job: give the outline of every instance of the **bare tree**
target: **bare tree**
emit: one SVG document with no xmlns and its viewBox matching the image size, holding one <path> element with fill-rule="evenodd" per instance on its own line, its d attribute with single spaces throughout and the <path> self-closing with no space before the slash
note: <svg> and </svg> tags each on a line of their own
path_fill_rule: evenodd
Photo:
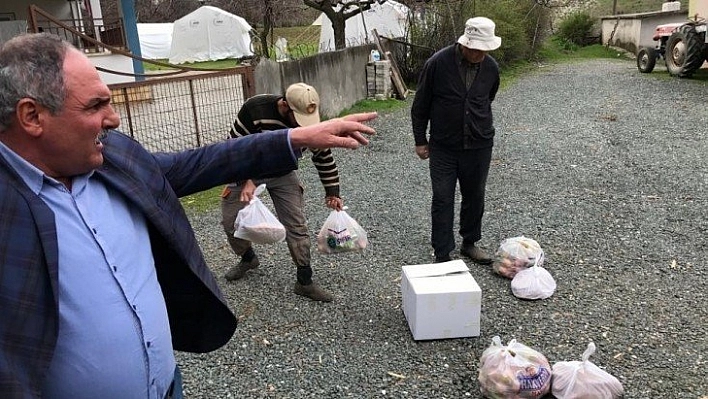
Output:
<svg viewBox="0 0 708 399">
<path fill-rule="evenodd" d="M 263 0 L 264 11 L 263 14 L 263 28 L 259 35 L 262 45 L 262 54 L 261 55 L 267 58 L 271 58 L 269 49 L 272 47 L 273 41 L 274 14 L 273 5 L 273 0 Z M 270 44 L 269 41 L 269 37 L 270 39 Z"/>
<path fill-rule="evenodd" d="M 335 45 L 335 49 L 339 50 L 346 47 L 346 39 L 345 32 L 346 20 L 370 9 L 373 3 L 383 4 L 387 0 L 303 0 L 304 4 L 310 7 L 320 11 L 326 15 L 332 23 Z"/>
</svg>

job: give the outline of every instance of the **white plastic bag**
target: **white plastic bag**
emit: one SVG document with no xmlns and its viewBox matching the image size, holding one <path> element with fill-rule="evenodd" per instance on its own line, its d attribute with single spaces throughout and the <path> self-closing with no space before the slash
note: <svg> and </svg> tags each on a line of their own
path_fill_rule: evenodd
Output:
<svg viewBox="0 0 708 399">
<path fill-rule="evenodd" d="M 556 288 L 556 282 L 550 273 L 544 268 L 536 264 L 529 268 L 518 271 L 511 281 L 511 286 L 512 292 L 516 297 L 524 299 L 545 299 L 553 295 Z M 536 263 L 543 263 L 543 253 Z"/>
<path fill-rule="evenodd" d="M 270 244 L 283 241 L 286 236 L 286 229 L 258 197 L 266 188 L 266 184 L 261 184 L 255 190 L 253 199 L 249 203 L 249 204 L 239 211 L 234 224 L 235 231 L 233 237 L 244 239 L 257 244 Z"/>
<path fill-rule="evenodd" d="M 495 258 L 493 264 L 493 270 L 497 273 L 503 276 L 511 279 L 521 270 L 528 268 L 536 264 L 542 267 L 543 259 L 543 251 L 540 245 L 533 239 L 522 236 L 518 236 L 503 241 L 495 254 Z"/>
<path fill-rule="evenodd" d="M 347 206 L 341 211 L 333 210 L 326 219 L 317 237 L 317 246 L 319 251 L 327 254 L 357 251 L 363 251 L 368 244 L 367 234 L 363 228 L 350 216 L 346 213 Z"/>
<path fill-rule="evenodd" d="M 552 394 L 559 399 L 613 399 L 620 398 L 624 393 L 623 387 L 619 380 L 610 374 L 600 368 L 588 360 L 594 353 L 596 348 L 593 342 L 590 342 L 582 357 L 582 361 L 574 361 L 558 362 L 553 365 L 552 372 Z"/>
<path fill-rule="evenodd" d="M 494 336 L 490 346 L 483 353 L 480 359 L 479 375 L 478 379 L 483 397 L 498 399 L 534 399 L 541 398 L 551 390 L 551 368 L 547 359 L 543 354 L 512 339 L 507 346 L 502 345 L 500 337 Z"/>
</svg>

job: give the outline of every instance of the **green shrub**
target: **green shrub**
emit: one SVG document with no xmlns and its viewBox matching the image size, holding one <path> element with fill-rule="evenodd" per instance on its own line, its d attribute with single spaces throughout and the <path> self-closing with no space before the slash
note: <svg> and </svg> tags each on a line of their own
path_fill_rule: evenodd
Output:
<svg viewBox="0 0 708 399">
<path fill-rule="evenodd" d="M 572 13 L 562 20 L 556 34 L 559 39 L 566 42 L 566 46 L 570 46 L 574 45 L 579 46 L 584 46 L 590 44 L 595 41 L 594 32 L 595 20 L 585 11 Z"/>
<path fill-rule="evenodd" d="M 463 0 L 427 1 L 419 10 L 418 18 L 413 20 L 409 29 L 410 42 L 414 45 L 407 51 L 403 52 L 406 56 L 397 61 L 404 77 L 408 81 L 415 81 L 418 73 L 423 64 L 432 53 L 455 42 L 463 32 L 466 19 L 477 16 L 483 16 L 492 19 L 496 24 L 496 35 L 502 38 L 502 47 L 490 53 L 502 67 L 523 59 L 530 59 L 545 39 L 551 11 L 546 7 L 539 7 L 536 0 L 505 0 L 485 1 Z"/>
<path fill-rule="evenodd" d="M 488 17 L 496 22 L 496 35 L 502 38 L 502 46 L 497 50 L 491 53 L 501 66 L 506 66 L 521 60 L 529 59 L 543 40 L 542 34 L 545 30 L 540 27 L 545 25 L 548 18 L 548 9 L 543 7 L 534 7 L 535 1 L 500 0 L 493 2 L 476 2 L 476 15 Z"/>
</svg>

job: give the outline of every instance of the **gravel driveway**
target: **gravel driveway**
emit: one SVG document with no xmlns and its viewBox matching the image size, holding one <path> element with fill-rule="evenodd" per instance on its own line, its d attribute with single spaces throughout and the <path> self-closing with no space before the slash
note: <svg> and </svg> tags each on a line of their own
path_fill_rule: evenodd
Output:
<svg viewBox="0 0 708 399">
<path fill-rule="evenodd" d="M 220 210 L 190 215 L 206 256 L 241 323 L 231 342 L 220 350 L 202 355 L 178 353 L 187 398 L 479 398 L 478 359 L 496 334 L 506 343 L 513 338 L 544 353 L 551 363 L 579 359 L 590 340 L 598 346 L 593 361 L 623 382 L 627 398 L 707 398 L 708 343 L 707 268 L 708 150 L 708 88 L 705 83 L 639 74 L 632 60 L 594 60 L 571 64 L 544 66 L 502 91 L 493 105 L 498 133 L 488 185 L 482 244 L 493 251 L 506 238 L 522 235 L 536 239 L 546 251 L 545 267 L 558 282 L 556 294 L 544 301 L 521 301 L 511 294 L 510 281 L 493 273 L 491 268 L 468 264 L 483 293 L 481 337 L 421 342 L 413 341 L 401 309 L 400 266 L 432 262 L 429 240 L 430 185 L 427 164 L 414 155 L 408 108 L 381 116 L 374 124 L 379 133 L 366 149 L 334 152 L 342 173 L 344 198 L 350 213 L 369 232 L 371 245 L 364 254 L 322 255 L 313 251 L 314 278 L 337 295 L 335 303 L 315 303 L 292 294 L 295 271 L 284 244 L 257 247 L 262 267 L 243 280 L 229 283 L 222 276 L 236 261 L 220 228 Z M 300 175 L 305 186 L 310 229 L 314 234 L 329 213 L 323 202 L 324 193 L 309 159 L 304 159 Z"/>
</svg>

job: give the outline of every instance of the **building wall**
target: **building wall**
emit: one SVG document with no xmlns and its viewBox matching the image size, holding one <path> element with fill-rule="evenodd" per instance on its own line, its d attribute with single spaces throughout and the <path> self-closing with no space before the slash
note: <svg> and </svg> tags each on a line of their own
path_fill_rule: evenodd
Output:
<svg viewBox="0 0 708 399">
<path fill-rule="evenodd" d="M 29 4 L 33 4 L 45 11 L 55 16 L 60 19 L 72 19 L 71 8 L 71 3 L 65 0 L 34 0 L 30 2 L 23 0 L 3 0 L 0 4 L 0 13 L 5 13 L 10 12 L 14 13 L 17 20 L 27 20 L 28 16 Z"/>
<path fill-rule="evenodd" d="M 640 47 L 647 46 L 653 47 L 655 43 L 652 39 L 656 25 L 671 23 L 681 23 L 687 21 L 688 11 L 684 9 L 676 11 L 641 13 L 601 17 L 602 35 L 602 44 L 609 45 L 622 48 L 635 54 Z"/>
<path fill-rule="evenodd" d="M 74 1 L 60 0 L 0 0 L 0 13 L 13 13 L 16 20 L 21 21 L 28 21 L 29 17 L 29 6 L 31 3 L 59 20 L 71 20 L 77 17 L 72 14 L 72 7 L 78 12 L 77 5 Z M 120 55 L 113 55 L 108 53 L 102 54 L 87 54 L 96 67 L 102 67 L 106 69 L 131 74 L 135 71 L 134 64 L 130 58 Z M 133 77 L 101 72 L 99 73 L 106 83 L 110 84 L 136 81 Z M 19 35 L 18 29 L 13 26 L 12 29 L 0 26 L 0 44 L 14 36 Z M 101 18 L 100 0 L 84 0 L 90 3 L 94 13 L 94 17 Z M 29 26 L 25 24 L 25 29 Z"/>
<path fill-rule="evenodd" d="M 700 17 L 708 19 L 708 0 L 689 0 L 689 16 L 691 19 L 694 15 L 698 15 Z"/>
<path fill-rule="evenodd" d="M 636 52 L 639 41 L 641 29 L 641 20 L 637 19 L 614 19 L 610 20 L 604 20 L 602 24 L 602 40 L 603 44 L 622 48 L 632 52 Z"/>
</svg>

